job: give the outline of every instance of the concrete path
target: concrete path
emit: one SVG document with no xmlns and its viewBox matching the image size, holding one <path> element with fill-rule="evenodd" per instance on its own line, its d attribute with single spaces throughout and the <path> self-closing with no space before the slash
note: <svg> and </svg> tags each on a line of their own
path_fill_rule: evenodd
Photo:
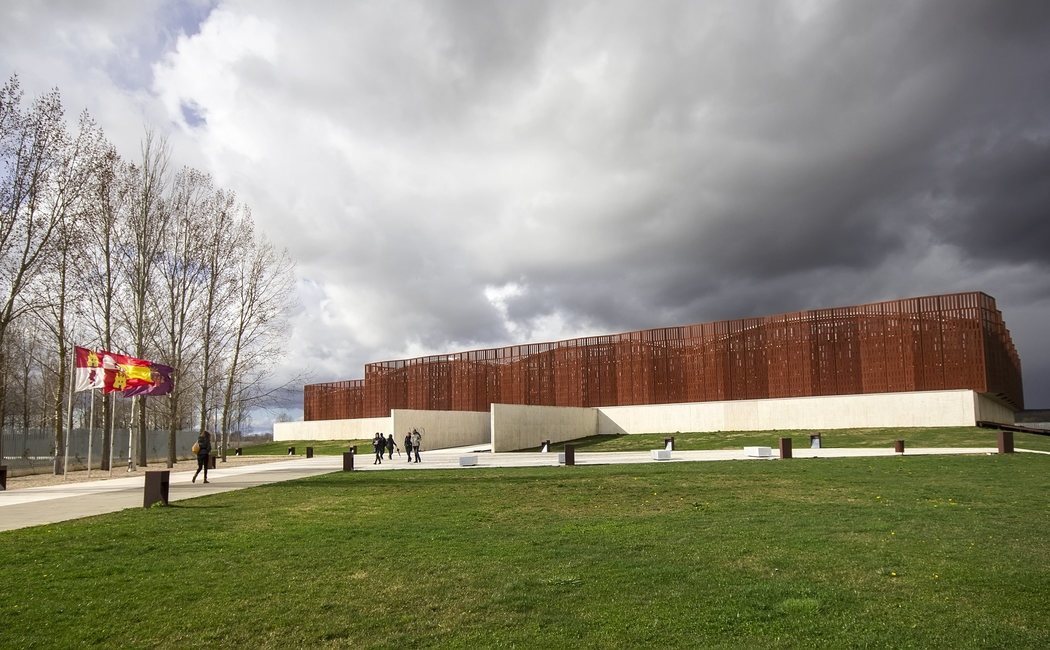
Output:
<svg viewBox="0 0 1050 650">
<path fill-rule="evenodd" d="M 125 478 L 0 491 L 0 531 L 53 523 L 143 506 L 145 473 Z M 271 483 L 342 471 L 342 456 L 317 456 L 311 459 L 300 458 L 284 461 L 217 469 L 209 472 L 209 484 L 191 483 L 192 471 L 173 472 L 170 477 L 169 501 L 178 501 Z M 371 453 L 355 456 L 355 471 L 414 471 L 436 469 L 460 469 L 464 471 L 486 467 L 534 467 L 559 465 L 559 453 L 490 453 L 486 445 L 423 452 L 421 463 L 409 463 L 404 455 L 374 466 Z M 575 465 L 633 464 L 659 462 L 668 463 L 736 460 L 749 460 L 744 449 L 709 451 L 673 451 L 671 460 L 655 461 L 649 451 L 592 453 L 576 451 Z M 810 449 L 793 449 L 793 458 L 877 457 L 898 455 L 890 448 L 840 448 Z M 997 448 L 906 448 L 905 456 L 937 454 L 996 454 Z M 475 456 L 477 464 L 471 467 L 460 467 L 460 456 Z M 774 446 L 771 457 L 751 460 L 777 460 L 777 450 Z"/>
</svg>

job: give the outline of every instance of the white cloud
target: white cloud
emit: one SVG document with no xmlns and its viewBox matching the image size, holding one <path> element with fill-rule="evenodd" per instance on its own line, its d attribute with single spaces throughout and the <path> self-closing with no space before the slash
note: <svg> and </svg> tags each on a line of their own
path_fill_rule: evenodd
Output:
<svg viewBox="0 0 1050 650">
<path fill-rule="evenodd" d="M 178 3 L 106 3 L 82 12 L 65 3 L 9 4 L 0 11 L 17 29 L 3 31 L 0 63 L 18 69 L 32 91 L 59 84 L 70 107 L 88 106 L 127 153 L 133 152 L 144 119 L 167 131 L 181 161 L 204 167 L 249 203 L 260 226 L 298 260 L 302 306 L 288 346 L 324 381 L 361 376 L 366 361 L 916 295 L 977 288 L 996 296 L 1024 354 L 1033 349 L 1031 320 L 1048 299 L 1044 187 L 1050 124 L 1050 90 L 1030 82 L 1048 73 L 1048 10 L 1035 3 L 1003 9 L 994 4 L 766 2 L 308 3 L 232 0 L 175 12 Z M 1028 352 L 1029 402 L 1050 401 L 1050 361 Z"/>
</svg>

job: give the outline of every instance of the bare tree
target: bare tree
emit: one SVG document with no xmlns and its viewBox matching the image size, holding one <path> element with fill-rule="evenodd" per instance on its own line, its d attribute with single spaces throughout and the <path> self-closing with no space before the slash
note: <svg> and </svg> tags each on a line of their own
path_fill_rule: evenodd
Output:
<svg viewBox="0 0 1050 650">
<path fill-rule="evenodd" d="M 284 339 L 286 318 L 293 304 L 294 288 L 294 265 L 285 250 L 279 250 L 268 240 L 251 236 L 251 222 L 247 219 L 242 226 L 247 233 L 250 244 L 237 261 L 234 289 L 233 335 L 231 339 L 226 384 L 223 399 L 222 434 L 222 448 L 224 457 L 229 443 L 230 424 L 236 410 L 242 409 L 269 376 L 272 363 L 281 353 L 280 344 Z"/>
<path fill-rule="evenodd" d="M 279 353 L 293 291 L 293 266 L 286 253 L 254 234 L 251 213 L 230 191 L 215 187 L 209 175 L 191 168 L 169 175 L 167 143 L 147 129 L 136 164 L 125 163 L 84 113 L 74 132 L 67 129 L 58 90 L 50 91 L 25 108 L 17 77 L 12 77 L 0 90 L 0 425 L 19 421 L 26 432 L 29 426 L 54 426 L 56 452 L 61 455 L 70 420 L 62 417 L 70 380 L 66 371 L 73 341 L 163 362 L 175 368 L 175 388 L 165 403 L 152 402 L 148 413 L 144 397 L 137 404 L 138 464 L 147 464 L 146 426 L 168 426 L 168 464 L 176 460 L 175 433 L 199 412 L 199 428 L 217 428 L 224 456 L 234 424 L 250 416 L 246 411 L 272 394 L 270 363 Z M 107 395 L 103 402 L 103 469 L 109 468 L 116 403 Z M 37 340 L 32 346 L 22 345 L 25 333 L 32 331 Z M 22 395 L 7 391 L 8 385 L 22 388 Z"/>
<path fill-rule="evenodd" d="M 176 460 L 176 432 L 181 422 L 181 406 L 185 397 L 189 394 L 189 368 L 198 355 L 201 329 L 200 320 L 203 293 L 199 290 L 205 283 L 206 267 L 202 242 L 204 233 L 207 229 L 206 218 L 211 215 L 211 201 L 215 199 L 211 178 L 195 169 L 185 168 L 178 173 L 173 182 L 170 203 L 172 215 L 171 226 L 165 234 L 163 252 L 158 264 L 158 286 L 156 311 L 162 326 L 157 346 L 162 352 L 164 361 L 180 371 L 167 401 L 168 447 L 168 467 L 172 466 Z"/>
<path fill-rule="evenodd" d="M 26 291 L 39 276 L 43 265 L 52 261 L 54 246 L 74 195 L 79 190 L 76 170 L 80 169 L 81 137 L 71 139 L 65 127 L 63 106 L 57 88 L 38 98 L 29 110 L 22 109 L 22 95 L 17 77 L 12 77 L 0 90 L 0 355 L 6 348 L 1 344 L 12 322 L 21 315 L 41 307 L 40 292 Z M 60 446 L 65 443 L 58 430 L 56 444 Z M 0 402 L 6 388 L 0 384 Z M 6 359 L 0 356 L 0 366 L 6 364 Z"/>
<path fill-rule="evenodd" d="M 131 173 L 128 166 L 117 153 L 116 149 L 107 143 L 95 161 L 96 166 L 86 212 L 87 225 L 81 252 L 84 258 L 83 267 L 78 275 L 79 293 L 84 299 L 83 309 L 85 320 L 96 335 L 99 346 L 110 351 L 114 345 L 115 303 L 120 279 L 118 271 L 117 252 L 120 248 L 118 237 L 121 220 L 126 217 L 129 201 Z M 112 441 L 112 420 L 113 397 L 104 394 L 102 406 L 103 435 L 101 469 L 109 470 Z"/>
<path fill-rule="evenodd" d="M 160 257 L 164 234 L 170 220 L 170 212 L 164 200 L 165 185 L 168 179 L 169 150 L 165 139 L 159 138 L 151 131 L 147 131 L 142 142 L 140 165 L 132 168 L 133 183 L 130 189 L 127 220 L 123 222 L 122 247 L 119 256 L 129 299 L 124 315 L 130 329 L 129 333 L 134 356 L 144 358 L 148 356 L 147 344 L 154 336 L 155 320 L 150 318 L 151 290 L 155 265 Z M 138 417 L 138 465 L 147 465 L 145 397 L 139 397 Z"/>
<path fill-rule="evenodd" d="M 72 426 L 72 410 L 64 417 L 67 407 L 67 363 L 73 354 L 70 345 L 70 313 L 75 305 L 70 298 L 70 287 L 77 285 L 73 278 L 82 268 L 80 251 L 86 207 L 85 202 L 95 168 L 94 157 L 98 155 L 103 141 L 100 131 L 86 112 L 81 115 L 77 134 L 65 144 L 54 173 L 53 189 L 48 200 L 50 210 L 58 214 L 58 226 L 54 236 L 51 256 L 54 263 L 44 266 L 25 292 L 41 296 L 34 302 L 42 306 L 35 312 L 43 315 L 42 321 L 52 335 L 56 357 L 50 370 L 55 378 L 52 401 L 55 423 L 55 449 L 63 450 L 66 444 L 64 432 Z M 63 473 L 62 460 L 56 453 L 54 469 L 56 474 Z"/>
<path fill-rule="evenodd" d="M 57 224 L 56 215 L 48 211 L 45 197 L 49 189 L 49 181 L 57 159 L 56 152 L 65 136 L 62 107 L 58 91 L 54 90 L 37 99 L 27 111 L 22 106 L 22 94 L 17 76 L 13 76 L 0 90 L 0 366 L 7 366 L 5 339 L 8 329 L 16 318 L 34 306 L 24 301 L 23 290 L 40 268 Z M 6 386 L 0 383 L 0 401 L 5 401 Z M 0 458 L 4 457 L 0 436 Z"/>
<path fill-rule="evenodd" d="M 215 193 L 214 207 L 205 243 L 206 280 L 203 287 L 204 303 L 201 318 L 202 329 L 201 338 L 200 430 L 208 429 L 208 419 L 214 404 L 216 392 L 218 387 L 217 376 L 225 343 L 229 337 L 229 325 L 222 317 L 232 292 L 234 260 L 240 249 L 245 243 L 243 229 L 237 227 L 236 213 L 239 207 L 234 194 L 220 190 Z"/>
</svg>

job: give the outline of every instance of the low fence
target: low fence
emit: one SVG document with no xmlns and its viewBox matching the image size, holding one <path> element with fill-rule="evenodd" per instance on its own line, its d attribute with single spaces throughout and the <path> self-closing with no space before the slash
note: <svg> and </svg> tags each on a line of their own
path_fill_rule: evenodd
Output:
<svg viewBox="0 0 1050 650">
<path fill-rule="evenodd" d="M 2 433 L 3 439 L 3 456 L 0 460 L 0 465 L 7 465 L 9 476 L 18 476 L 50 472 L 54 470 L 55 450 L 54 430 L 31 429 L 27 431 L 4 429 Z M 69 439 L 68 471 L 87 470 L 89 435 L 88 429 L 74 429 Z M 165 463 L 168 457 L 168 431 L 146 431 L 146 454 L 148 463 Z M 114 468 L 128 465 L 129 458 L 128 429 L 115 431 L 112 459 Z M 176 431 L 176 457 L 182 459 L 191 457 L 190 448 L 199 435 L 196 429 Z M 103 460 L 102 451 L 103 433 L 97 429 L 91 436 L 91 469 L 101 469 Z M 64 450 L 58 450 L 58 455 L 64 455 Z M 133 450 L 136 460 L 139 455 Z M 136 435 L 135 445 L 139 441 Z"/>
</svg>

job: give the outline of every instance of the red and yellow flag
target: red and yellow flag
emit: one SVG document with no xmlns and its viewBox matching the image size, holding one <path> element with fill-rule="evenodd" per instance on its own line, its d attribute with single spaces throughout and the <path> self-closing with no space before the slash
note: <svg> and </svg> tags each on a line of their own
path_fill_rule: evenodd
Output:
<svg viewBox="0 0 1050 650">
<path fill-rule="evenodd" d="M 134 388 L 148 387 L 154 384 L 150 361 L 110 352 L 103 352 L 104 382 L 103 380 L 104 393 L 121 392 Z"/>
</svg>

